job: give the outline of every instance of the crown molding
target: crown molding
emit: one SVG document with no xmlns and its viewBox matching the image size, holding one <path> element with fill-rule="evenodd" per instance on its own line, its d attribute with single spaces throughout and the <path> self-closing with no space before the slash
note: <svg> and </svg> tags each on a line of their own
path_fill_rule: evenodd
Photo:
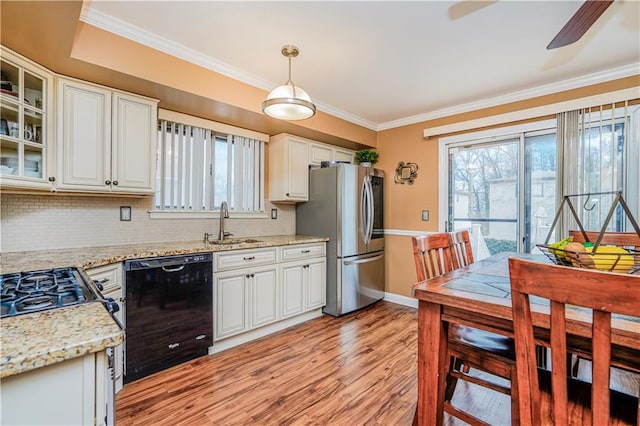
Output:
<svg viewBox="0 0 640 426">
<path fill-rule="evenodd" d="M 250 85 L 267 91 L 271 91 L 280 85 L 272 82 L 210 57 L 192 49 L 131 24 L 127 22 L 91 8 L 84 3 L 80 16 L 80 20 L 96 27 L 170 55 Z M 314 101 L 318 110 L 339 118 L 372 130 L 377 130 L 377 124 L 373 122 L 320 102 Z"/>
<path fill-rule="evenodd" d="M 640 62 L 636 62 L 631 64 L 566 80 L 519 91 L 504 95 L 494 97 L 441 109 L 428 113 L 420 114 L 400 119 L 378 124 L 377 130 L 380 131 L 413 124 L 463 113 L 538 97 L 613 80 L 632 76 L 636 75 L 640 75 Z"/>
<path fill-rule="evenodd" d="M 640 61 L 628 65 L 601 72 L 594 73 L 575 78 L 473 102 L 453 106 L 430 112 L 407 117 L 382 123 L 376 123 L 326 104 L 314 101 L 318 110 L 336 117 L 375 131 L 381 131 L 490 107 L 573 89 L 612 80 L 640 74 Z M 91 8 L 84 2 L 80 16 L 80 20 L 86 23 L 157 50 L 266 91 L 270 91 L 279 85 L 203 54 L 180 44 L 159 36 L 129 23 Z"/>
</svg>

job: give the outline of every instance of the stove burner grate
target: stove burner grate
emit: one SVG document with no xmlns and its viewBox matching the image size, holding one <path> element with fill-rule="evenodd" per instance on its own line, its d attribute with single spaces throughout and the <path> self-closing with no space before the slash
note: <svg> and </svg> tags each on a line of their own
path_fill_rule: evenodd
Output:
<svg viewBox="0 0 640 426">
<path fill-rule="evenodd" d="M 19 315 L 21 314 L 74 305 L 97 299 L 96 295 L 77 268 L 59 268 L 55 269 L 0 275 L 0 317 Z"/>
</svg>

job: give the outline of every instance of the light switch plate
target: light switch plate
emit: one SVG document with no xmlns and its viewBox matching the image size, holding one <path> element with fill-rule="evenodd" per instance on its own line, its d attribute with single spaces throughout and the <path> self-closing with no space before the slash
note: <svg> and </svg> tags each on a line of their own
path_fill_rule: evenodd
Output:
<svg viewBox="0 0 640 426">
<path fill-rule="evenodd" d="M 271 209 L 271 219 L 277 219 L 277 210 L 278 209 L 275 208 Z"/>
<path fill-rule="evenodd" d="M 422 221 L 429 221 L 429 210 L 422 210 Z"/>
</svg>

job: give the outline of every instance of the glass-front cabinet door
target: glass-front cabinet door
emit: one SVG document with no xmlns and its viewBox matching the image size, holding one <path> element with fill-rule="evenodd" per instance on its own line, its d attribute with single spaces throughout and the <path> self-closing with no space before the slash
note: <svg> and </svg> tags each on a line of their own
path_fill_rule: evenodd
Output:
<svg viewBox="0 0 640 426">
<path fill-rule="evenodd" d="M 47 171 L 47 151 L 49 147 L 49 128 L 51 103 L 52 76 L 44 70 L 2 47 L 0 62 L 0 175 L 2 186 L 35 187 L 49 187 Z"/>
</svg>

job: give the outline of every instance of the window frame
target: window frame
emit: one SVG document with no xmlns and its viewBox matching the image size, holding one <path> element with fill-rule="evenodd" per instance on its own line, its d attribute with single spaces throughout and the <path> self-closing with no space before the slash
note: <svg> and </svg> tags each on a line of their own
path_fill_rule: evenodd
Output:
<svg viewBox="0 0 640 426">
<path fill-rule="evenodd" d="M 246 138 L 260 143 L 251 143 L 250 153 L 258 157 L 252 160 L 254 167 L 249 174 L 259 179 L 253 195 L 254 206 L 259 210 L 248 211 L 230 207 L 229 212 L 230 218 L 268 218 L 265 194 L 266 177 L 265 172 L 265 152 L 269 136 L 261 133 L 235 127 L 220 123 L 167 110 L 159 109 L 158 120 L 158 138 L 161 139 L 161 132 L 166 131 L 163 122 L 173 122 L 182 127 L 187 126 L 203 129 L 210 136 L 210 140 L 206 141 L 210 146 L 210 153 L 207 157 L 211 161 L 215 161 L 215 144 L 225 139 L 227 144 L 227 183 L 235 181 L 242 184 L 242 188 L 227 187 L 226 201 L 242 197 L 253 183 L 248 186 L 245 178 L 240 179 L 234 175 L 231 165 L 236 167 L 248 164 L 246 156 L 241 155 Z M 210 205 L 210 210 L 191 210 L 157 207 L 154 194 L 154 204 L 149 213 L 151 219 L 206 219 L 219 217 L 220 207 L 216 200 L 211 200 L 205 193 L 204 205 Z M 156 154 L 157 166 L 159 173 L 166 159 L 164 150 L 159 142 Z M 161 175 L 159 191 L 165 191 L 164 185 L 166 177 Z M 172 138 L 171 142 L 175 147 L 175 142 Z M 244 176 L 241 170 L 234 174 L 240 173 Z"/>
</svg>

